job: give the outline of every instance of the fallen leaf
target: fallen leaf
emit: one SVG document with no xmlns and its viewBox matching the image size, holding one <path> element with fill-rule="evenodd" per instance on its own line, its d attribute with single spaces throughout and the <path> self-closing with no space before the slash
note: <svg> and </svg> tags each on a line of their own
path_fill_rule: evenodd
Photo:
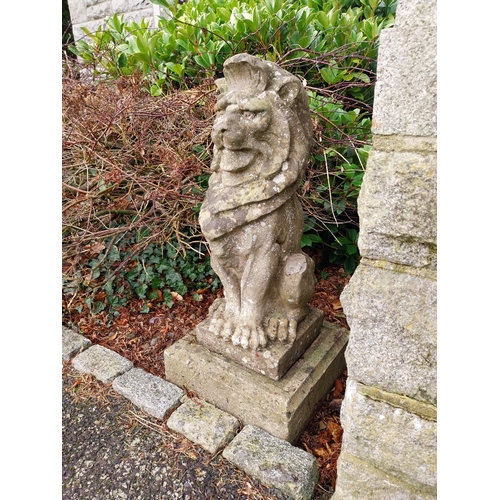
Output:
<svg viewBox="0 0 500 500">
<path fill-rule="evenodd" d="M 322 446 L 323 446 L 331 440 L 331 434 L 328 430 L 324 430 L 322 431 L 321 431 L 317 438 L 317 442 Z"/>
<path fill-rule="evenodd" d="M 334 442 L 339 443 L 341 442 L 343 431 L 342 427 L 339 424 L 332 420 L 331 419 L 328 423 L 328 429 L 331 434 L 333 438 Z"/>
<path fill-rule="evenodd" d="M 183 451 L 187 451 L 188 449 L 192 448 L 192 443 L 186 439 L 183 439 L 180 443 L 176 443 L 175 446 L 176 451 L 183 452 Z"/>
<path fill-rule="evenodd" d="M 98 242 L 96 243 L 90 247 L 90 250 L 92 254 L 98 254 L 107 247 L 105 245 L 103 242 Z"/>
<path fill-rule="evenodd" d="M 317 448 L 314 450 L 314 454 L 319 457 L 326 457 L 329 455 L 328 451 L 323 448 Z"/>
<path fill-rule="evenodd" d="M 174 299 L 178 301 L 183 301 L 183 296 L 178 293 L 174 291 L 172 291 L 171 294 Z"/>
<path fill-rule="evenodd" d="M 333 309 L 336 310 L 342 309 L 342 305 L 340 299 L 337 299 L 333 301 Z"/>
<path fill-rule="evenodd" d="M 341 396 L 343 389 L 343 385 L 341 380 L 340 379 L 336 379 L 335 382 L 335 387 L 333 395 L 334 395 L 334 398 L 338 398 Z"/>
<path fill-rule="evenodd" d="M 92 280 L 93 272 L 91 269 L 88 274 L 85 277 L 83 281 L 83 284 L 86 286 L 88 286 Z"/>
</svg>

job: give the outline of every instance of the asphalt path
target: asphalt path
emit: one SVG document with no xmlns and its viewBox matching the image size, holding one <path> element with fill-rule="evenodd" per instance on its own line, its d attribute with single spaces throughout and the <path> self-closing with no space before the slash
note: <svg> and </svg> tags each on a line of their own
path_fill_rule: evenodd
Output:
<svg viewBox="0 0 500 500">
<path fill-rule="evenodd" d="M 63 367 L 62 388 L 62 500 L 109 500 L 116 499 L 139 500 L 173 499 L 194 500 L 214 499 L 221 500 L 245 499 L 260 500 L 284 500 L 284 496 L 278 491 L 266 487 L 233 466 L 219 454 L 214 456 L 180 436 L 170 433 L 164 424 L 144 414 L 125 398 L 118 395 L 110 387 L 76 372 L 66 363 Z"/>
</svg>

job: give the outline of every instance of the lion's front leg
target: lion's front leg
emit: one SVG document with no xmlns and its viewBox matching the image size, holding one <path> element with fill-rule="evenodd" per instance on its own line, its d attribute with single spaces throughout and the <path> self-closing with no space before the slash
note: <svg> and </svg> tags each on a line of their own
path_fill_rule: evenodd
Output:
<svg viewBox="0 0 500 500">
<path fill-rule="evenodd" d="M 221 337 L 225 340 L 229 340 L 233 336 L 240 314 L 240 304 L 241 298 L 240 281 L 236 272 L 225 262 L 215 255 L 211 255 L 211 265 L 221 280 L 224 287 L 225 300 L 223 303 L 219 303 L 218 307 L 211 311 L 211 319 L 209 329 L 213 332 L 216 337 Z"/>
<path fill-rule="evenodd" d="M 268 342 L 268 311 L 272 298 L 268 295 L 272 288 L 272 284 L 277 278 L 277 273 L 279 262 L 280 247 L 276 242 L 266 246 L 262 246 L 248 256 L 241 282 L 241 301 L 239 322 L 232 337 L 233 344 L 240 345 L 245 349 L 249 347 L 253 350 L 266 347 Z"/>
</svg>

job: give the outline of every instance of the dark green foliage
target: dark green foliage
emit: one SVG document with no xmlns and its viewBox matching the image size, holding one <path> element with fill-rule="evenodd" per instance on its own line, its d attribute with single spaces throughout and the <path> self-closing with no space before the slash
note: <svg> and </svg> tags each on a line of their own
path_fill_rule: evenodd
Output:
<svg viewBox="0 0 500 500">
<path fill-rule="evenodd" d="M 119 307 L 127 304 L 130 298 L 145 299 L 141 312 L 146 313 L 150 311 L 150 300 L 161 300 L 170 308 L 174 303 L 172 293 L 184 296 L 190 292 L 196 300 L 198 290 L 217 290 L 220 286 L 220 282 L 211 267 L 209 258 L 206 254 L 189 249 L 183 253 L 175 240 L 167 244 L 162 245 L 151 243 L 134 256 L 137 241 L 140 237 L 139 232 L 127 234 L 117 243 L 110 239 L 104 249 L 98 255 L 82 264 L 80 273 L 84 276 L 84 280 L 63 281 L 63 293 L 68 296 L 76 292 L 75 287 L 87 292 L 85 303 L 93 315 L 107 309 L 109 320 L 117 316 Z M 89 294 L 89 289 L 94 291 Z"/>
</svg>

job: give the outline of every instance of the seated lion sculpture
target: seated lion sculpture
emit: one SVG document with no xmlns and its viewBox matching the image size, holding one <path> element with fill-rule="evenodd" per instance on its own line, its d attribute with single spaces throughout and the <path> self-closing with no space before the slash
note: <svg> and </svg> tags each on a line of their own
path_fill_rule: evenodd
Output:
<svg viewBox="0 0 500 500">
<path fill-rule="evenodd" d="M 246 54 L 239 54 L 228 59 L 224 65 L 224 78 L 216 82 L 221 94 L 216 105 L 217 113 L 212 132 L 214 147 L 211 176 L 199 219 L 202 231 L 210 246 L 212 267 L 220 278 L 224 288 L 224 299 L 214 304 L 210 311 L 209 329 L 215 335 L 242 347 L 254 350 L 266 347 L 269 341 L 294 342 L 299 322 L 308 314 L 307 303 L 312 296 L 314 287 L 312 259 L 302 252 L 300 243 L 303 229 L 303 212 L 296 193 L 308 159 L 312 137 L 312 127 L 307 95 L 299 79 L 277 65 Z"/>
</svg>

